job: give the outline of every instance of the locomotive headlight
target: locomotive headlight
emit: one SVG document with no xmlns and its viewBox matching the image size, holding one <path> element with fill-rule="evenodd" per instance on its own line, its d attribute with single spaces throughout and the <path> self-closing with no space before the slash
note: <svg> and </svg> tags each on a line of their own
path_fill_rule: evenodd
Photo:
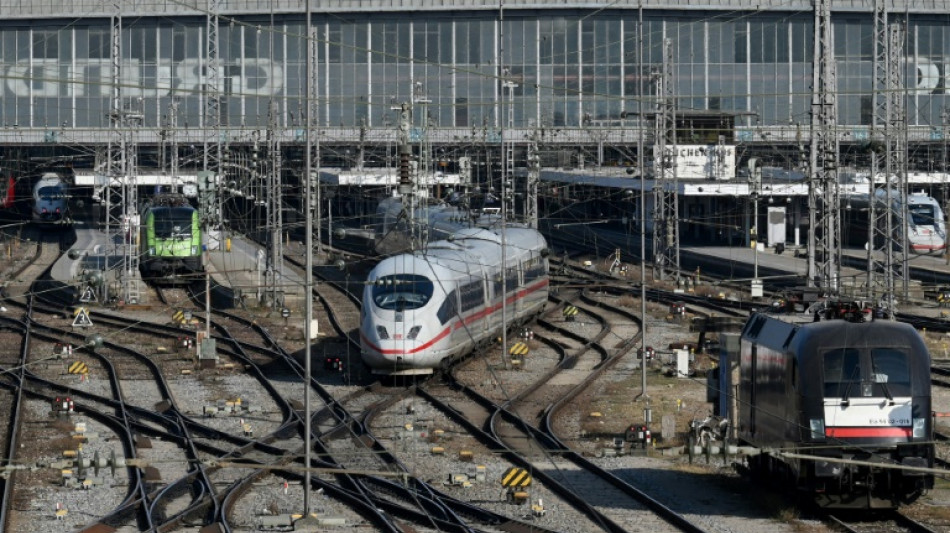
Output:
<svg viewBox="0 0 950 533">
<path fill-rule="evenodd" d="M 407 336 L 407 339 L 411 340 L 415 340 L 419 333 L 422 327 L 417 325 L 411 328 Z"/>
<path fill-rule="evenodd" d="M 914 418 L 913 423 L 912 438 L 925 438 L 926 418 Z"/>
<path fill-rule="evenodd" d="M 377 334 L 380 339 L 389 339 L 389 336 L 387 331 L 385 327 L 380 325 L 376 326 L 376 330 Z"/>
<path fill-rule="evenodd" d="M 151 255 L 155 255 L 156 253 L 156 251 L 154 247 L 149 247 L 148 249 L 148 253 Z"/>
<path fill-rule="evenodd" d="M 198 255 L 199 251 L 197 246 L 192 246 L 191 249 L 191 255 Z"/>
<path fill-rule="evenodd" d="M 825 436 L 825 431 L 824 420 L 820 418 L 815 419 L 810 419 L 809 423 L 811 432 L 811 440 L 824 440 Z"/>
</svg>

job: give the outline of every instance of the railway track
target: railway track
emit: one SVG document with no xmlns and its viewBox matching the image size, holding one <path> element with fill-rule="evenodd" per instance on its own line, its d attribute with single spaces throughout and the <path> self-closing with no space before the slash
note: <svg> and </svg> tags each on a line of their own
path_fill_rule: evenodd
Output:
<svg viewBox="0 0 950 533">
<path fill-rule="evenodd" d="M 372 425 L 392 412 L 434 403 L 411 388 L 364 388 L 366 377 L 354 372 L 350 381 L 330 372 L 304 377 L 299 355 L 272 320 L 269 327 L 245 313 L 213 313 L 211 328 L 218 344 L 219 364 L 241 368 L 250 380 L 239 386 L 269 397 L 272 425 L 258 424 L 253 436 L 244 435 L 239 425 L 203 416 L 204 400 L 186 399 L 177 382 L 188 365 L 174 348 L 181 337 L 193 334 L 203 321 L 187 329 L 159 317 L 155 324 L 110 314 L 93 310 L 93 321 L 106 332 L 102 343 L 89 350 L 87 334 L 63 327 L 62 303 L 39 306 L 31 324 L 31 345 L 47 352 L 66 339 L 77 344 L 97 375 L 109 375 L 107 387 L 81 389 L 29 368 L 18 377 L 11 373 L 0 384 L 0 410 L 4 392 L 18 391 L 43 405 L 51 404 L 57 393 L 75 391 L 79 412 L 113 431 L 127 458 L 149 464 L 149 459 L 136 456 L 137 444 L 144 435 L 156 446 L 165 441 L 176 449 L 175 466 L 162 466 L 160 480 L 147 481 L 145 468 L 127 469 L 143 478 L 129 482 L 128 497 L 103 518 L 103 523 L 146 524 L 165 530 L 216 523 L 225 529 L 256 527 L 241 502 L 260 498 L 258 485 L 301 480 L 303 416 L 298 399 L 303 386 L 310 386 L 321 403 L 313 413 L 314 439 L 318 450 L 312 468 L 341 468 L 353 474 L 318 475 L 313 484 L 379 529 L 393 531 L 414 525 L 442 530 L 467 530 L 471 525 L 507 531 L 559 531 L 538 521 L 519 521 L 516 513 L 488 509 L 493 505 L 469 502 L 440 490 L 438 481 L 413 478 L 415 468 L 403 462 L 389 438 L 377 439 Z M 552 487 L 558 473 L 569 475 L 575 484 L 582 476 L 590 483 L 612 483 L 616 500 L 632 498 L 622 486 L 631 483 L 594 473 L 560 441 L 555 428 L 559 410 L 543 398 L 552 392 L 526 392 L 528 385 L 505 397 L 486 395 L 480 402 L 469 399 L 466 405 L 481 405 L 481 414 L 467 418 L 486 420 L 488 449 L 500 451 L 522 425 L 524 439 L 544 443 L 532 451 L 515 449 L 515 455 L 547 454 L 557 462 L 507 462 L 528 465 L 539 481 L 551 469 Z M 608 333 L 619 322 L 633 322 L 631 316 L 603 307 L 636 287 L 602 281 L 599 296 L 586 291 L 562 295 L 556 306 L 569 302 L 580 308 L 590 326 L 569 341 L 563 333 L 536 333 L 533 343 L 548 346 L 541 374 L 556 368 L 565 377 L 556 387 L 566 406 L 572 396 L 563 389 L 583 391 L 581 376 L 592 374 L 628 353 L 634 342 L 631 333 Z M 359 300 L 349 294 L 356 285 L 331 266 L 319 284 L 318 298 L 339 341 L 334 349 L 358 352 Z M 588 501 L 586 511 L 599 528 L 611 530 L 625 529 Z M 0 322 L 0 335 L 22 336 L 20 323 Z M 126 344 L 172 346 L 169 352 L 128 350 Z M 181 307 L 188 297 L 162 292 L 165 305 Z M 398 483 L 387 477 L 359 473 L 372 470 L 386 471 L 403 477 Z M 480 388 L 472 382 L 457 385 L 457 390 Z M 441 414 L 448 419 L 457 405 L 453 402 Z M 133 382 L 137 384 L 135 397 L 124 393 Z M 151 335 L 153 340 L 132 340 L 132 335 Z M 0 364 L 24 366 L 13 358 Z M 685 523 L 682 528 L 697 527 L 675 512 Z M 690 309 L 699 314 L 700 299 Z"/>
<path fill-rule="evenodd" d="M 870 520 L 860 520 L 855 517 L 844 517 L 833 514 L 828 515 L 827 519 L 836 526 L 850 533 L 938 533 L 936 530 L 909 517 L 899 512 L 890 512 L 874 517 Z"/>
</svg>

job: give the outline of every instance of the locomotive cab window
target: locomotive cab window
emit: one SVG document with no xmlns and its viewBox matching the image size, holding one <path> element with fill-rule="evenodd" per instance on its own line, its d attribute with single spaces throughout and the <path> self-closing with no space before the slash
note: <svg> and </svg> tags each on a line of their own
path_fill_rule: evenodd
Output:
<svg viewBox="0 0 950 533">
<path fill-rule="evenodd" d="M 871 350 L 871 381 L 874 385 L 874 396 L 885 395 L 892 395 L 907 396 L 911 395 L 911 383 L 909 367 L 905 353 L 895 348 L 879 348 Z"/>
<path fill-rule="evenodd" d="M 65 197 L 62 186 L 44 186 L 38 190 L 37 194 L 41 200 L 46 201 L 51 201 L 55 199 L 60 199 Z"/>
<path fill-rule="evenodd" d="M 855 396 L 892 398 L 896 395 L 907 396 L 911 394 L 910 381 L 910 373 L 906 354 L 897 348 L 873 348 L 869 353 L 853 349 L 838 349 L 829 351 L 824 354 L 824 383 L 825 397 L 830 398 L 836 397 L 845 400 Z"/>
<path fill-rule="evenodd" d="M 434 288 L 432 281 L 423 276 L 411 274 L 401 274 L 379 277 L 372 288 L 372 296 L 374 304 L 381 309 L 401 311 L 422 308 L 432 296 Z"/>
<path fill-rule="evenodd" d="M 160 210 L 154 214 L 154 220 L 155 236 L 159 238 L 164 238 L 173 237 L 177 238 L 190 237 L 192 232 L 193 210 L 189 208 L 184 207 L 182 208 L 171 208 L 164 210 Z"/>
<path fill-rule="evenodd" d="M 913 224 L 918 226 L 925 225 L 934 225 L 935 223 L 934 209 L 932 205 L 924 204 L 909 204 L 907 208 Z"/>
<path fill-rule="evenodd" d="M 851 394 L 858 394 L 861 380 L 860 353 L 855 349 L 835 349 L 825 353 L 823 358 L 824 364 L 824 391 L 825 397 L 835 397 L 846 398 Z"/>
</svg>

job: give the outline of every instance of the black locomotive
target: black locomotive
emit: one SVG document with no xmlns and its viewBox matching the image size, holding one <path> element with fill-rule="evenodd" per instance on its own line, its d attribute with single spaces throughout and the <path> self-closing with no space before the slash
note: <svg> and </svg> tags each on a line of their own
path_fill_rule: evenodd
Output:
<svg viewBox="0 0 950 533">
<path fill-rule="evenodd" d="M 748 458 L 752 472 L 808 492 L 819 506 L 831 508 L 894 508 L 914 500 L 933 485 L 934 477 L 925 470 L 933 467 L 934 456 L 929 353 L 920 335 L 911 325 L 885 320 L 858 322 L 837 319 L 795 324 L 762 314 L 755 314 L 745 324 L 741 337 L 738 433 L 740 440 L 764 452 Z"/>
</svg>

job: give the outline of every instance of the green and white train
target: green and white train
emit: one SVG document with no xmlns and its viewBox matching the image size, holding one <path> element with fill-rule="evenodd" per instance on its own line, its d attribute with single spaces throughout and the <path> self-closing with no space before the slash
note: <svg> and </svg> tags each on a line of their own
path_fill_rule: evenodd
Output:
<svg viewBox="0 0 950 533">
<path fill-rule="evenodd" d="M 140 245 L 142 252 L 140 260 L 140 268 L 144 277 L 157 276 L 175 276 L 203 271 L 202 252 L 202 237 L 200 229 L 198 211 L 188 203 L 184 196 L 176 195 L 161 195 L 154 198 L 144 210 L 141 217 L 141 234 Z"/>
</svg>

